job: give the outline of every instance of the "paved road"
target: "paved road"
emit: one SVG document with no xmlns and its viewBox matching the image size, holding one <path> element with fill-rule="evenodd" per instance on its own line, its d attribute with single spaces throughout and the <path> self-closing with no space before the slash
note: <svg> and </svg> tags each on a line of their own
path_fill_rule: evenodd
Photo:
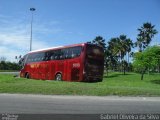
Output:
<svg viewBox="0 0 160 120">
<path fill-rule="evenodd" d="M 11 94 L 0 94 L 0 113 L 30 113 L 34 114 L 35 113 L 46 114 L 52 113 L 57 114 L 55 113 L 66 114 L 92 114 L 113 113 L 160 113 L 160 97 L 117 97 L 113 96 L 107 97 L 97 97 L 89 96 L 91 97 L 85 96 L 60 96 L 52 95 L 54 96 L 48 95 L 31 95 Z"/>
<path fill-rule="evenodd" d="M 0 74 L 8 74 L 19 75 L 19 72 L 0 72 Z"/>
</svg>

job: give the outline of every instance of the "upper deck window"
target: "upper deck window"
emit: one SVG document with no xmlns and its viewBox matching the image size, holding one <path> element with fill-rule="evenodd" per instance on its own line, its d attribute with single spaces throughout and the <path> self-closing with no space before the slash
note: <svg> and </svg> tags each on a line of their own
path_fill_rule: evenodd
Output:
<svg viewBox="0 0 160 120">
<path fill-rule="evenodd" d="M 69 59 L 79 57 L 81 53 L 82 49 L 82 47 L 80 46 L 75 46 L 77 47 L 73 47 L 61 49 L 55 50 L 51 50 L 44 52 L 32 53 L 28 55 L 27 63 L 34 62 L 45 61 L 54 60 L 58 60 Z"/>
</svg>

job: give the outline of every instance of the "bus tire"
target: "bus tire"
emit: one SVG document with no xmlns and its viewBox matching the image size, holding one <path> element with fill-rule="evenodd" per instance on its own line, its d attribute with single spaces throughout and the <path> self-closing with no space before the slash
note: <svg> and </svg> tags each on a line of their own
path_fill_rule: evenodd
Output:
<svg viewBox="0 0 160 120">
<path fill-rule="evenodd" d="M 25 78 L 29 79 L 30 77 L 29 73 L 26 73 Z"/>
<path fill-rule="evenodd" d="M 62 74 L 58 73 L 57 75 L 56 73 L 55 80 L 58 81 L 62 81 Z"/>
</svg>

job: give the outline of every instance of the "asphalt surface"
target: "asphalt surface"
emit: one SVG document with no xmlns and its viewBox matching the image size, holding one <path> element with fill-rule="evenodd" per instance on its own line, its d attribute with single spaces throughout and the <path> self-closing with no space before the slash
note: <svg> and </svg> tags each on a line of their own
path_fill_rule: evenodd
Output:
<svg viewBox="0 0 160 120">
<path fill-rule="evenodd" d="M 15 75 L 19 75 L 19 72 L 0 72 L 0 74 L 10 74 Z"/>
<path fill-rule="evenodd" d="M 15 113 L 19 114 L 24 113 L 31 114 L 92 114 L 113 113 L 134 113 L 143 114 L 148 113 L 152 113 L 157 114 L 155 113 L 160 113 L 160 97 L 127 97 L 109 96 L 105 97 L 89 96 L 72 96 L 44 95 L 33 95 L 13 94 L 0 94 L 0 113 Z"/>
</svg>

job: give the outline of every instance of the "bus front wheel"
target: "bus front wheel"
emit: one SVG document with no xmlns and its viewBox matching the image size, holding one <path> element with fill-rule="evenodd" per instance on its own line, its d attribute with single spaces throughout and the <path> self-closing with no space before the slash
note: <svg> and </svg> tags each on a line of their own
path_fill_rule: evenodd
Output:
<svg viewBox="0 0 160 120">
<path fill-rule="evenodd" d="M 61 81 L 62 79 L 62 74 L 58 73 L 58 75 L 57 73 L 55 78 L 57 81 Z"/>
</svg>

